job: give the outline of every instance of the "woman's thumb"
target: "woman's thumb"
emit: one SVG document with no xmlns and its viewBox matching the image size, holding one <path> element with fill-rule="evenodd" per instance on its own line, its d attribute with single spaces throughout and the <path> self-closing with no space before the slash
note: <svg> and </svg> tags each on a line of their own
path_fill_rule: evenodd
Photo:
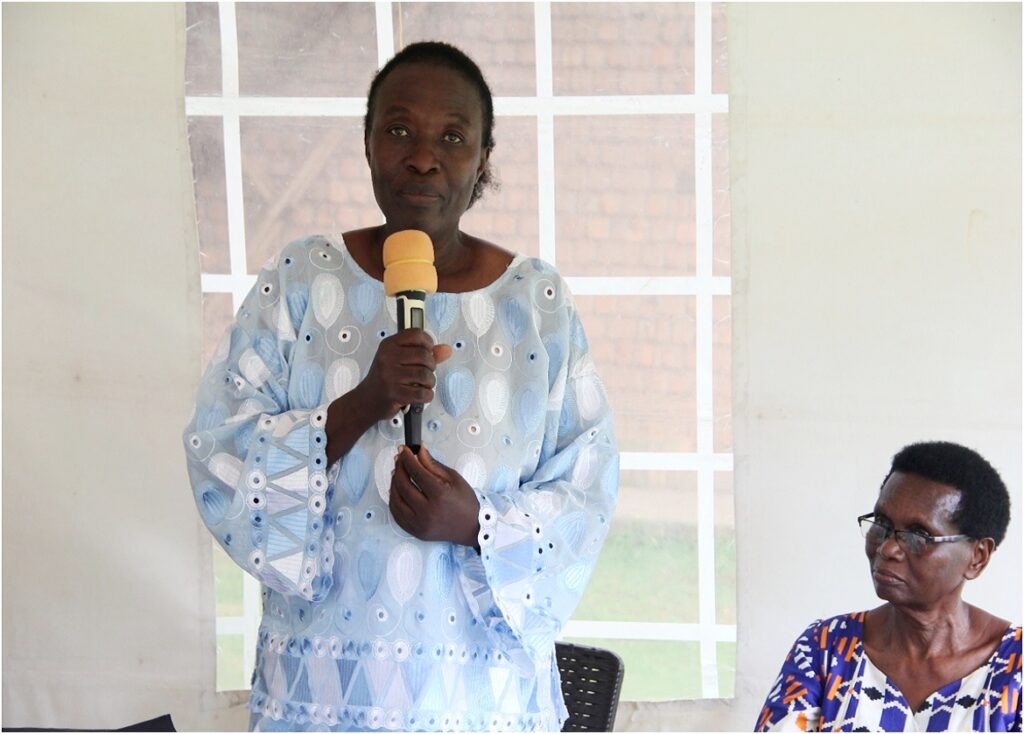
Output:
<svg viewBox="0 0 1024 734">
<path fill-rule="evenodd" d="M 441 479 L 446 477 L 443 466 L 439 464 L 429 452 L 425 446 L 421 444 L 417 457 L 421 465 L 430 472 Z"/>
<path fill-rule="evenodd" d="M 446 344 L 438 344 L 433 347 L 433 355 L 437 363 L 443 362 L 452 356 L 453 351 L 450 345 Z"/>
</svg>

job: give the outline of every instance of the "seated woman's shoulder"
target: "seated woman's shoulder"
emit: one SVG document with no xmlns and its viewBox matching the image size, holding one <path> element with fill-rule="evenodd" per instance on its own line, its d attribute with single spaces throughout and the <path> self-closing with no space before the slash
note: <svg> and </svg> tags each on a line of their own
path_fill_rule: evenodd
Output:
<svg viewBox="0 0 1024 734">
<path fill-rule="evenodd" d="M 820 630 L 824 629 L 831 630 L 861 629 L 869 612 L 865 611 L 855 611 L 818 619 L 811 623 L 808 628 Z"/>
<path fill-rule="evenodd" d="M 806 645 L 821 649 L 833 647 L 841 642 L 845 638 L 863 639 L 863 626 L 867 612 L 859 611 L 816 619 L 809 623 L 797 639 L 796 644 L 801 645 Z"/>
<path fill-rule="evenodd" d="M 969 604 L 969 610 L 971 618 L 971 627 L 977 630 L 981 645 L 988 645 L 1011 646 L 1015 644 L 1018 649 L 1021 645 L 1021 637 L 1022 629 L 1020 625 L 1014 625 L 1008 620 L 997 616 L 977 607 Z"/>
</svg>

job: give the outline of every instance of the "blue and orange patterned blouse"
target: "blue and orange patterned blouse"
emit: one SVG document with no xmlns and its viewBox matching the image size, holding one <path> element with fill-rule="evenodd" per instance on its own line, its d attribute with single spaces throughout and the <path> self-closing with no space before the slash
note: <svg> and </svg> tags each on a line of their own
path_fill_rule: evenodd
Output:
<svg viewBox="0 0 1024 734">
<path fill-rule="evenodd" d="M 494 284 L 474 292 L 430 294 L 426 302 L 427 331 L 455 352 L 437 368 L 436 399 L 423 410 L 423 441 L 437 460 L 457 470 L 476 491 L 480 502 L 479 553 L 467 546 L 417 540 L 395 524 L 388 509 L 391 473 L 404 433 L 400 414 L 373 427 L 332 467 L 325 462 L 327 405 L 363 380 L 381 340 L 396 331 L 395 302 L 352 259 L 340 238 L 312 237 L 291 244 L 263 269 L 200 384 L 196 410 L 184 436 L 194 494 L 202 519 L 230 557 L 263 583 L 263 609 L 250 705 L 258 729 L 558 730 L 565 717 L 553 644 L 584 591 L 609 526 L 618 490 L 618 458 L 609 406 L 571 295 L 560 276 L 543 261 L 518 255 Z"/>
<path fill-rule="evenodd" d="M 962 679 L 951 682 L 929 696 L 916 711 L 912 711 L 903 695 L 869 659 L 862 645 L 865 611 L 816 621 L 798 638 L 790 652 L 757 720 L 756 731 L 876 731 L 894 732 L 919 731 L 1021 731 L 1022 631 L 1020 626 L 1008 628 L 997 648 L 986 663 Z"/>
</svg>

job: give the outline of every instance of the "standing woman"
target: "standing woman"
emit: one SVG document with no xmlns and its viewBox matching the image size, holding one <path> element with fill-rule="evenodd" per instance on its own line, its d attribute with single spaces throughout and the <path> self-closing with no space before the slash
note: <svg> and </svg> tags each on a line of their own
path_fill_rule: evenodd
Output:
<svg viewBox="0 0 1024 734">
<path fill-rule="evenodd" d="M 264 268 L 202 380 L 194 417 L 184 435 L 195 498 L 204 522 L 231 557 L 263 583 L 263 613 L 250 704 L 253 730 L 559 730 L 566 716 L 554 654 L 554 641 L 581 597 L 610 524 L 618 488 L 618 458 L 610 412 L 571 294 L 552 266 L 463 233 L 459 221 L 490 180 L 489 158 L 494 145 L 492 95 L 477 65 L 453 46 L 420 42 L 405 48 L 376 74 L 369 91 L 363 141 L 376 199 L 387 222 L 382 226 L 293 242 Z M 386 236 L 406 228 L 426 232 L 434 244 L 439 292 L 427 297 L 426 328 L 397 331 L 394 302 L 384 294 L 382 246 Z M 403 446 L 402 405 L 423 402 L 423 446 L 417 455 Z"/>
<path fill-rule="evenodd" d="M 757 719 L 757 731 L 1021 731 L 1021 628 L 965 602 L 960 595 L 966 581 L 979 577 L 1005 534 L 1010 515 L 1009 494 L 997 471 L 975 451 L 953 443 L 933 442 L 909 445 L 897 453 L 871 513 L 858 517 L 876 593 L 885 603 L 874 609 L 816 621 L 797 639 Z"/>
</svg>

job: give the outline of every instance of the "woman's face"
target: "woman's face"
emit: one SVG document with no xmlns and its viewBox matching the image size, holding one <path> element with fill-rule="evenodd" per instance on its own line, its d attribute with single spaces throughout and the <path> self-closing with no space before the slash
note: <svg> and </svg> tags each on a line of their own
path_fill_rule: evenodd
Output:
<svg viewBox="0 0 1024 734">
<path fill-rule="evenodd" d="M 920 555 L 911 555 L 893 534 L 880 544 L 865 540 L 865 550 L 870 563 L 875 590 L 879 597 L 892 603 L 920 609 L 934 608 L 939 602 L 953 595 L 959 599 L 960 589 L 968 574 L 973 554 L 973 541 L 968 540 L 946 543 L 928 543 Z M 916 475 L 893 472 L 883 486 L 874 508 L 875 520 L 889 525 L 897 530 L 918 530 L 934 536 L 955 535 L 960 533 L 952 519 L 960 500 L 960 492 L 954 487 L 929 480 Z"/>
<path fill-rule="evenodd" d="M 435 242 L 455 234 L 461 216 L 468 207 L 475 183 L 486 166 L 488 152 L 482 150 L 483 116 L 479 92 L 473 83 L 457 71 L 441 66 L 419 63 L 402 64 L 392 70 L 379 87 L 366 144 L 366 152 L 376 200 L 387 221 L 387 230 L 417 229 L 427 232 Z"/>
</svg>

